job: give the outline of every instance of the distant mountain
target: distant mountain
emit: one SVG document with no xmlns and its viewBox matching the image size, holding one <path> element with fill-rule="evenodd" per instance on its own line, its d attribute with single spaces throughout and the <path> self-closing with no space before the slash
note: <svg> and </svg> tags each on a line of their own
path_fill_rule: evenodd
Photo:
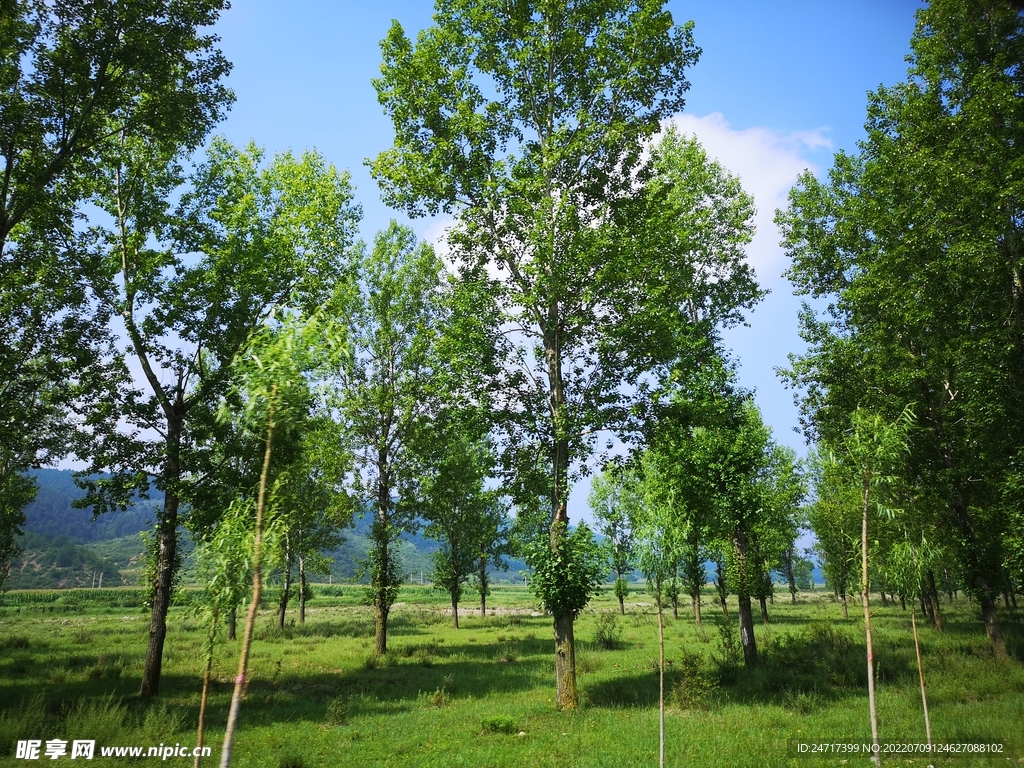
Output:
<svg viewBox="0 0 1024 768">
<path fill-rule="evenodd" d="M 85 494 L 75 485 L 72 470 L 42 469 L 31 472 L 39 487 L 36 499 L 25 507 L 25 534 L 19 539 L 24 552 L 12 565 L 11 575 L 4 586 L 8 589 L 87 587 L 97 583 L 101 572 L 104 586 L 138 581 L 144 549 L 140 533 L 154 527 L 163 496 L 154 488 L 150 500 L 140 499 L 126 511 L 106 513 L 93 520 L 91 509 L 74 509 L 73 502 Z M 351 581 L 372 545 L 368 537 L 373 515 L 365 514 L 353 520 L 353 527 L 344 531 L 345 542 L 326 556 L 332 559 L 331 575 L 334 580 Z M 399 550 L 403 571 L 412 581 L 429 580 L 433 569 L 431 556 L 440 546 L 438 542 L 423 537 L 422 529 L 412 534 L 402 534 Z M 511 561 L 509 571 L 493 571 L 494 581 L 519 580 L 518 572 L 527 568 L 520 561 Z M 186 556 L 184 582 L 189 580 L 190 562 L 186 557 L 194 549 L 190 536 L 182 531 L 181 552 Z"/>
<path fill-rule="evenodd" d="M 75 485 L 72 470 L 42 469 L 31 472 L 39 487 L 36 498 L 25 507 L 26 523 L 24 527 L 26 533 L 33 533 L 45 536 L 66 536 L 74 542 L 81 543 L 109 540 L 140 533 L 153 527 L 157 518 L 157 513 L 163 501 L 162 493 L 153 488 L 150 500 L 138 499 L 132 507 L 123 512 L 113 512 L 99 516 L 94 522 L 92 508 L 77 509 L 72 506 L 73 502 L 84 497 L 84 491 Z"/>
</svg>

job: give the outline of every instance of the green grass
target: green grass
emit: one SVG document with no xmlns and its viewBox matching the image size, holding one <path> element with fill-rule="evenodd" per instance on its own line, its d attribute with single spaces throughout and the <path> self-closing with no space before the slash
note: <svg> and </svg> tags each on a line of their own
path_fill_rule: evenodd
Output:
<svg viewBox="0 0 1024 768">
<path fill-rule="evenodd" d="M 573 714 L 555 711 L 552 621 L 537 611 L 534 598 L 522 587 L 496 588 L 487 603 L 499 613 L 482 618 L 472 603 L 462 605 L 460 630 L 452 629 L 444 595 L 417 586 L 404 589 L 392 614 L 388 656 L 373 656 L 373 617 L 358 586 L 319 587 L 304 624 L 278 630 L 270 610 L 260 615 L 234 756 L 238 766 L 541 766 L 645 766 L 657 764 L 657 630 L 651 597 L 632 594 L 625 617 L 607 618 L 618 609 L 609 589 L 575 623 L 582 706 Z M 763 663 L 752 672 L 731 662 L 724 651 L 708 591 L 703 629 L 697 630 L 687 609 L 676 623 L 667 615 L 667 764 L 704 766 L 839 765 L 841 761 L 789 756 L 789 740 L 869 740 L 862 624 L 821 593 L 804 593 L 796 607 L 781 598 L 772 609 L 772 626 L 756 628 Z M 12 756 L 17 739 L 94 738 L 101 745 L 192 744 L 199 704 L 204 630 L 180 607 L 172 609 L 159 700 L 145 703 L 137 698 L 148 623 L 140 605 L 124 606 L 139 590 L 11 593 L 0 612 L 0 765 L 26 765 Z M 1020 614 L 1007 610 L 1001 616 L 1014 659 L 1005 665 L 992 659 L 982 626 L 966 603 L 945 607 L 947 632 L 921 629 L 934 741 L 1019 739 L 1024 721 L 1024 672 Z M 882 741 L 925 741 L 909 615 L 891 606 L 876 610 L 879 710 Z M 216 765 L 237 663 L 238 643 L 220 642 L 216 652 L 207 738 L 215 753 L 204 765 Z M 1012 760 L 887 760 L 884 765 L 1024 765 L 1024 743 Z"/>
</svg>

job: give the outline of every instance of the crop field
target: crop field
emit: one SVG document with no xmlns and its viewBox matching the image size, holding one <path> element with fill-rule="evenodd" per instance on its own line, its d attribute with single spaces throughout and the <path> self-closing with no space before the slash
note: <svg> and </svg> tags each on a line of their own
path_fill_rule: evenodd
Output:
<svg viewBox="0 0 1024 768">
<path fill-rule="evenodd" d="M 461 629 L 453 629 L 443 596 L 427 587 L 405 587 L 391 615 L 388 655 L 373 655 L 373 616 L 358 587 L 315 587 L 306 622 L 279 629 L 271 604 L 259 617 L 233 762 L 237 766 L 425 766 L 610 767 L 658 764 L 657 620 L 652 598 L 639 588 L 630 597 L 623 617 L 607 588 L 577 620 L 575 629 L 582 704 L 576 712 L 562 713 L 555 709 L 552 626 L 523 587 L 495 588 L 486 618 L 470 602 L 461 606 Z M 666 608 L 666 764 L 674 766 L 870 765 L 864 756 L 815 758 L 796 753 L 797 743 L 870 742 L 863 629 L 856 606 L 847 620 L 828 593 L 802 593 L 796 606 L 780 593 L 756 635 L 762 662 L 754 671 L 743 668 L 732 602 L 727 626 L 708 590 L 700 628 L 686 603 L 675 620 Z M 148 622 L 136 589 L 9 593 L 0 609 L 0 765 L 34 764 L 14 756 L 18 740 L 96 740 L 95 764 L 190 765 L 193 757 L 102 757 L 100 746 L 195 746 L 206 633 L 186 604 L 172 609 L 159 697 L 146 703 L 137 698 Z M 944 603 L 945 632 L 920 627 L 933 742 L 1002 743 L 999 757 L 886 757 L 883 765 L 1024 765 L 1024 673 L 1020 612 L 1008 609 L 1000 615 L 1012 651 L 1009 663 L 998 663 L 970 605 Z M 924 743 L 926 739 L 909 611 L 891 605 L 875 609 L 880 733 L 884 743 Z M 202 765 L 217 765 L 240 647 L 219 635 L 205 742 L 213 749 Z"/>
</svg>

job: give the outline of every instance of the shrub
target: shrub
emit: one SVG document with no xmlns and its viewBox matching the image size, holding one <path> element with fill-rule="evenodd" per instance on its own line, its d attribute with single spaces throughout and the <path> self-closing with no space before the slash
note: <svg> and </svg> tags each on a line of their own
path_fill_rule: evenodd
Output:
<svg viewBox="0 0 1024 768">
<path fill-rule="evenodd" d="M 329 703 L 325 712 L 324 723 L 329 726 L 341 726 L 347 724 L 349 715 L 351 711 L 351 706 L 347 697 L 341 695 L 332 699 Z"/>
<path fill-rule="evenodd" d="M 507 715 L 496 715 L 482 718 L 482 727 L 484 732 L 500 733 L 509 734 L 517 733 L 519 730 L 515 719 Z"/>
<path fill-rule="evenodd" d="M 613 650 L 620 646 L 622 638 L 622 629 L 618 625 L 618 618 L 616 614 L 612 612 L 602 612 L 598 616 L 594 642 L 600 648 L 606 650 Z"/>
<path fill-rule="evenodd" d="M 710 709 L 719 691 L 718 681 L 707 675 L 702 670 L 702 661 L 700 655 L 684 652 L 675 664 L 675 680 L 672 685 L 671 696 L 672 701 L 681 709 L 688 710 L 705 710 Z"/>
</svg>

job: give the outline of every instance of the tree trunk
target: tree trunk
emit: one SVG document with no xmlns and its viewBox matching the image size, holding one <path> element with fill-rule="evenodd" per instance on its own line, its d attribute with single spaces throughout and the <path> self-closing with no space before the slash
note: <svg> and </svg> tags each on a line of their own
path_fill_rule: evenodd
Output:
<svg viewBox="0 0 1024 768">
<path fill-rule="evenodd" d="M 479 572 L 478 576 L 479 580 L 480 596 L 480 605 L 481 617 L 486 617 L 486 600 L 488 584 L 486 568 L 487 562 L 487 557 L 481 557 L 479 563 Z"/>
<path fill-rule="evenodd" d="M 375 638 L 375 654 L 382 655 L 387 654 L 387 622 L 392 602 L 389 598 L 391 591 L 391 534 L 389 530 L 390 492 L 390 478 L 388 472 L 388 456 L 386 449 L 378 449 L 378 507 L 374 545 L 377 549 L 378 561 L 376 570 L 371 576 L 374 598 Z"/>
<path fill-rule="evenodd" d="M 291 563 L 290 542 L 287 533 L 285 539 L 285 566 L 283 587 L 279 603 L 279 609 L 278 626 L 279 630 L 283 631 L 285 627 L 286 611 L 290 595 L 291 583 Z"/>
<path fill-rule="evenodd" d="M 230 610 L 228 614 L 227 639 L 234 642 L 237 638 L 236 634 L 237 612 L 237 608 L 233 606 Z"/>
<path fill-rule="evenodd" d="M 906 611 L 906 604 L 904 595 L 901 593 L 899 596 L 899 598 L 900 603 L 902 611 Z"/>
<path fill-rule="evenodd" d="M 930 750 L 932 743 L 929 714 L 928 709 L 924 676 L 918 634 L 916 624 L 916 617 L 912 611 L 912 626 L 915 645 L 915 649 L 923 708 L 927 740 Z"/>
<path fill-rule="evenodd" d="M 840 595 L 841 604 L 842 606 L 844 620 L 849 618 L 848 605 L 847 595 L 845 590 L 843 590 Z"/>
<path fill-rule="evenodd" d="M 389 611 L 389 607 L 377 602 L 374 606 L 375 630 L 375 654 L 379 656 L 387 654 L 387 623 Z"/>
<path fill-rule="evenodd" d="M 721 607 L 726 618 L 728 618 L 727 603 L 727 591 L 724 573 L 724 566 L 720 557 L 716 561 L 716 585 Z"/>
<path fill-rule="evenodd" d="M 996 659 L 1006 660 L 1009 658 L 1005 642 L 1000 630 L 992 588 L 986 569 L 979 558 L 984 556 L 977 540 L 972 519 L 962 492 L 958 489 L 954 495 L 953 508 L 966 554 L 963 559 L 968 567 L 968 579 L 981 605 L 982 618 Z M 949 469 L 954 465 L 953 458 L 947 449 L 944 453 L 944 462 Z"/>
<path fill-rule="evenodd" d="M 871 620 L 869 605 L 868 541 L 868 524 L 870 469 L 869 474 L 865 479 L 863 493 L 861 551 L 862 558 L 861 597 L 865 623 L 867 673 L 868 677 L 869 708 L 874 752 L 873 758 L 877 766 L 881 764 L 875 690 L 873 650 Z"/>
<path fill-rule="evenodd" d="M 786 556 L 786 576 L 791 594 L 791 603 L 796 605 L 796 601 L 797 588 L 795 580 L 795 575 L 793 565 L 793 548 L 791 544 L 787 549 Z"/>
<path fill-rule="evenodd" d="M 933 609 L 930 612 L 933 618 L 933 624 L 934 628 L 941 632 L 944 631 L 944 624 L 941 612 L 940 602 L 933 571 L 929 568 L 928 573 L 928 597 Z"/>
<path fill-rule="evenodd" d="M 268 423 L 264 459 L 260 477 L 256 511 L 255 532 L 253 548 L 253 592 L 244 627 L 242 645 L 240 652 L 239 664 L 228 716 L 221 757 L 220 768 L 229 768 L 243 690 L 247 685 L 246 675 L 250 649 L 261 595 L 261 557 L 264 508 L 269 471 L 274 425 L 274 410 L 271 406 L 268 416 Z M 271 396 L 267 399 L 273 404 L 277 389 L 276 383 L 271 389 Z"/>
<path fill-rule="evenodd" d="M 763 624 L 767 625 L 770 623 L 768 610 L 766 598 L 762 594 L 759 599 L 761 614 Z"/>
<path fill-rule="evenodd" d="M 693 610 L 694 611 L 695 623 L 698 627 L 702 625 L 701 608 L 701 603 L 700 596 L 691 597 Z"/>
<path fill-rule="evenodd" d="M 659 655 L 659 767 L 663 768 L 665 764 L 665 710 L 664 679 L 665 661 L 663 619 L 661 600 L 662 594 L 662 586 L 660 580 L 656 584 L 656 596 L 658 623 Z"/>
<path fill-rule="evenodd" d="M 556 675 L 556 703 L 559 708 L 565 710 L 574 710 L 578 705 L 578 693 L 575 663 L 574 630 L 572 614 L 555 617 L 554 623 L 555 643 Z"/>
<path fill-rule="evenodd" d="M 451 601 L 453 620 L 453 625 L 455 629 L 459 629 L 458 602 L 458 600 L 453 593 Z"/>
<path fill-rule="evenodd" d="M 625 615 L 624 604 L 624 597 L 621 595 L 618 596 L 618 600 L 620 607 L 620 615 Z"/>
<path fill-rule="evenodd" d="M 570 428 L 561 367 L 561 320 L 558 301 L 553 298 L 548 302 L 543 330 L 543 341 L 548 380 L 548 403 L 552 426 L 551 459 L 552 480 L 551 491 L 550 545 L 552 552 L 557 552 L 561 544 L 561 539 L 568 534 L 568 518 L 565 504 L 568 496 L 569 444 Z M 574 710 L 578 707 L 578 692 L 576 675 L 573 623 L 575 619 L 570 611 L 554 617 L 556 663 L 556 699 L 559 709 Z"/>
<path fill-rule="evenodd" d="M 298 559 L 299 563 L 300 588 L 299 601 L 299 623 L 304 624 L 305 620 L 306 598 L 308 588 L 305 570 L 305 556 L 300 554 Z"/>
<path fill-rule="evenodd" d="M 750 576 L 748 572 L 746 535 L 741 526 L 736 526 L 733 537 L 733 544 L 737 561 L 737 567 L 738 575 L 736 587 L 738 606 L 740 633 L 743 648 L 745 665 L 749 668 L 757 667 L 758 657 L 752 615 L 751 598 L 749 588 Z"/>
<path fill-rule="evenodd" d="M 209 647 L 204 671 L 199 714 L 198 719 L 197 742 L 195 754 L 194 768 L 200 768 L 204 735 L 205 721 L 210 681 L 213 661 L 217 619 L 216 608 L 212 618 L 208 638 Z"/>
<path fill-rule="evenodd" d="M 172 597 L 173 583 L 177 565 L 177 534 L 179 499 L 178 487 L 181 475 L 180 458 L 180 448 L 182 420 L 179 414 L 181 404 L 180 399 L 173 405 L 173 413 L 168 415 L 165 462 L 163 475 L 165 498 L 159 524 L 159 537 L 156 558 L 156 572 L 153 586 L 151 615 L 147 648 L 139 696 L 146 700 L 158 694 L 162 665 L 162 655 L 166 634 L 166 620 Z"/>
</svg>

